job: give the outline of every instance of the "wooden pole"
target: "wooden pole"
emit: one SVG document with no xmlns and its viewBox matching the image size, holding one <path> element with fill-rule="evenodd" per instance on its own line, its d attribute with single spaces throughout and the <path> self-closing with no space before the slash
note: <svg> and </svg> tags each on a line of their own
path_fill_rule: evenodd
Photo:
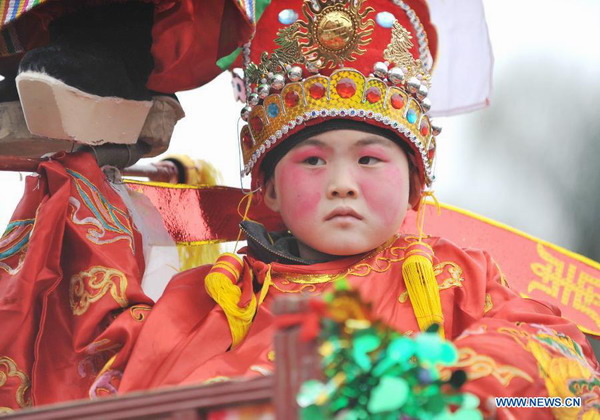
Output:
<svg viewBox="0 0 600 420">
<path fill-rule="evenodd" d="M 142 164 L 136 164 L 123 169 L 121 173 L 126 176 L 131 176 L 146 177 L 152 181 L 163 182 L 169 182 L 173 179 L 178 179 L 178 169 L 176 165 L 168 161 L 161 162 L 141 165 Z M 32 158 L 12 156 L 5 156 L 0 156 L 0 171 L 29 172 L 37 172 L 38 165 L 45 160 L 41 158 Z"/>
<path fill-rule="evenodd" d="M 38 166 L 43 160 L 39 158 L 32 158 L 12 156 L 0 156 L 0 170 L 3 171 L 28 172 L 36 172 Z"/>
</svg>

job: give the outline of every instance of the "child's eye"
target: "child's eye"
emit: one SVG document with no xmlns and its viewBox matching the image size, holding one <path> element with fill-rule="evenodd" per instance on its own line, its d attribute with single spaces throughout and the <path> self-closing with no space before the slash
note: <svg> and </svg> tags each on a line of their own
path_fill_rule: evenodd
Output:
<svg viewBox="0 0 600 420">
<path fill-rule="evenodd" d="M 302 162 L 312 166 L 317 166 L 324 165 L 325 163 L 325 161 L 323 159 L 316 156 L 312 156 L 307 158 Z"/>
<path fill-rule="evenodd" d="M 364 156 L 360 158 L 359 157 L 358 163 L 362 165 L 372 165 L 382 161 L 381 160 L 375 157 L 371 156 Z"/>
</svg>

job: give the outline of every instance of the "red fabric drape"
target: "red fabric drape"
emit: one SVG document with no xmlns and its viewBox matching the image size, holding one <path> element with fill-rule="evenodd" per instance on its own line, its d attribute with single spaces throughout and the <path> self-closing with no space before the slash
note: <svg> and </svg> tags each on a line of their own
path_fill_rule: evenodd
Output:
<svg viewBox="0 0 600 420">
<path fill-rule="evenodd" d="M 112 356 L 120 353 L 112 365 L 117 365 L 126 358 L 152 301 L 141 292 L 140 282 L 144 265 L 141 241 L 118 194 L 111 188 L 91 155 L 62 155 L 40 165 L 39 176 L 29 176 L 26 182 L 24 197 L 18 206 L 1 243 L 0 254 L 0 309 L 2 327 L 0 331 L 0 370 L 8 375 L 6 384 L 0 387 L 0 406 L 15 408 L 32 403 L 41 404 L 72 399 L 86 398 L 98 375 Z M 106 391 L 101 386 L 97 386 L 99 394 Z"/>
</svg>

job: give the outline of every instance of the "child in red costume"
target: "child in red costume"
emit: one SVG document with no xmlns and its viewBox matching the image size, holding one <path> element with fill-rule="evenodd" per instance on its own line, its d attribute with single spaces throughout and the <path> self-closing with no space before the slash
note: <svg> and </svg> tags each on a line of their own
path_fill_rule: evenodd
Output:
<svg viewBox="0 0 600 420">
<path fill-rule="evenodd" d="M 399 331 L 411 334 L 440 322 L 443 334 L 459 348 L 458 366 L 469 374 L 464 389 L 481 397 L 481 410 L 498 418 L 547 418 L 579 415 L 591 419 L 598 410 L 598 365 L 583 334 L 550 305 L 517 296 L 487 252 L 457 247 L 443 238 L 397 234 L 407 208 L 419 206 L 424 189 L 431 185 L 437 128 L 429 122 L 427 90 L 437 40 L 424 1 L 360 1 L 290 0 L 273 3 L 266 9 L 253 40 L 243 51 L 247 87 L 251 90 L 242 117 L 249 123 L 241 129 L 245 172 L 252 175 L 252 184 L 272 210 L 279 212 L 290 232 L 271 234 L 256 222 L 241 222 L 249 242 L 245 257 L 225 253 L 214 265 L 190 270 L 174 277 L 156 305 L 143 295 L 139 283 L 141 262 L 135 258 L 139 237 L 127 222 L 121 201 L 96 173 L 88 177 L 94 191 L 80 174 L 83 165 L 64 160 L 68 172 L 55 176 L 56 194 L 72 194 L 69 202 L 83 203 L 83 195 L 107 197 L 114 217 L 91 237 L 88 219 L 94 214 L 88 203 L 58 211 L 55 219 L 66 212 L 65 238 L 83 238 L 75 259 L 62 261 L 60 276 L 70 282 L 56 280 L 44 295 L 39 323 L 32 322 L 37 339 L 13 344 L 1 336 L 0 348 L 8 366 L 31 375 L 31 397 L 36 404 L 112 393 L 269 374 L 273 369 L 273 317 L 270 307 L 277 295 L 302 292 L 317 295 L 331 288 L 334 280 L 342 275 L 372 305 L 373 315 Z M 493 408 L 493 396 L 582 397 L 580 408 Z M 0 397 L 0 405 L 19 406 L 18 381 L 13 380 Z M 412 263 L 416 254 L 423 269 L 429 264 L 432 276 L 416 274 Z M 56 188 L 70 181 L 78 188 Z M 8 298 L 0 309 L 8 314 Z M 34 348 L 23 357 L 18 350 Z"/>
<path fill-rule="evenodd" d="M 250 245 L 243 261 L 233 255 L 223 255 L 212 269 L 202 268 L 175 278 L 142 332 L 121 383 L 120 391 L 227 377 L 260 375 L 272 370 L 272 317 L 269 307 L 276 295 L 305 292 L 319 294 L 331 288 L 333 280 L 343 275 L 373 307 L 374 315 L 398 330 L 409 333 L 425 329 L 433 322 L 441 323 L 445 337 L 455 342 L 461 354 L 458 364 L 469 373 L 466 389 L 480 396 L 483 410 L 490 410 L 491 396 L 573 396 L 574 384 L 584 380 L 591 390 L 578 413 L 592 413 L 598 409 L 598 365 L 583 335 L 576 326 L 561 318 L 559 310 L 540 302 L 521 298 L 511 289 L 492 258 L 482 250 L 461 249 L 441 238 L 397 235 L 408 208 L 418 206 L 424 190 L 431 185 L 437 128 L 429 122 L 427 90 L 437 40 L 424 1 L 335 2 L 299 0 L 270 4 L 258 25 L 254 40 L 244 48 L 244 62 L 249 101 L 241 116 L 249 123 L 240 132 L 246 172 L 268 207 L 280 214 L 289 233 L 269 234 L 260 224 L 248 221 L 241 223 Z M 203 277 L 206 291 L 218 305 L 212 311 L 188 312 L 177 331 L 164 324 L 158 312 L 169 313 Z M 417 301 L 424 297 L 404 263 L 413 252 L 430 259 L 435 276 L 435 296 L 429 298 L 425 309 Z M 568 413 L 568 410 L 497 409 L 498 418 L 539 418 Z M 170 337 L 167 341 L 179 343 L 148 351 L 157 329 Z M 212 273 L 225 273 L 236 287 L 225 293 Z M 193 347 L 196 359 L 182 370 L 179 363 Z M 153 376 L 140 376 L 147 364 L 161 366 Z M 212 338 L 225 328 L 229 328 L 231 337 Z M 196 297 L 192 306 L 202 307 L 201 297 Z M 201 346 L 210 338 L 211 347 Z"/>
</svg>

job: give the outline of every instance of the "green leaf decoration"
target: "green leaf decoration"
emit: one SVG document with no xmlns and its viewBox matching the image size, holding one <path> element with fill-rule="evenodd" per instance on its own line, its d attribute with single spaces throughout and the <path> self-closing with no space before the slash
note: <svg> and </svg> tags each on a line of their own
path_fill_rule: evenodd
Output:
<svg viewBox="0 0 600 420">
<path fill-rule="evenodd" d="M 455 347 L 451 343 L 447 342 L 443 342 L 441 345 L 440 362 L 446 365 L 452 365 L 456 363 L 458 359 L 458 353 Z"/>
<path fill-rule="evenodd" d="M 336 279 L 334 283 L 335 290 L 338 291 L 343 291 L 350 290 L 351 288 L 349 284 L 347 279 L 345 277 L 341 277 L 337 279 Z"/>
<path fill-rule="evenodd" d="M 416 354 L 419 359 L 426 362 L 434 363 L 440 361 L 442 352 L 442 339 L 438 334 L 426 332 L 418 335 L 415 340 L 416 346 Z"/>
<path fill-rule="evenodd" d="M 415 353 L 416 349 L 416 345 L 415 341 L 405 336 L 401 336 L 393 340 L 388 347 L 387 351 L 388 357 L 396 362 L 402 363 L 406 361 L 412 357 Z"/>
<path fill-rule="evenodd" d="M 472 394 L 458 392 L 468 377 L 463 370 L 454 370 L 449 380 L 443 380 L 439 369 L 444 366 L 452 367 L 456 363 L 458 355 L 455 346 L 441 338 L 435 327 L 414 336 L 402 335 L 382 323 L 371 318 L 369 305 L 362 302 L 358 293 L 349 289 L 348 281 L 343 280 L 338 282 L 334 291 L 326 295 L 327 315 L 322 319 L 319 350 L 325 381 L 308 381 L 303 384 L 296 400 L 301 407 L 301 419 L 318 419 L 322 418 L 352 420 L 366 419 L 389 420 L 403 419 L 462 420 L 480 420 L 479 399 Z"/>
<path fill-rule="evenodd" d="M 463 400 L 461 406 L 464 409 L 474 409 L 478 407 L 480 402 L 478 397 L 473 394 L 469 393 L 465 393 L 461 396 L 463 396 Z"/>
<path fill-rule="evenodd" d="M 381 413 L 399 409 L 404 405 L 410 393 L 408 384 L 402 378 L 388 377 L 383 377 L 377 386 L 372 391 L 367 408 L 372 413 Z"/>
<path fill-rule="evenodd" d="M 319 420 L 323 419 L 323 420 L 328 418 L 326 410 L 322 407 L 312 405 L 301 409 L 300 414 L 300 420 Z"/>
<path fill-rule="evenodd" d="M 483 416 L 481 412 L 479 410 L 475 409 L 466 409 L 460 408 L 462 409 L 458 409 L 453 415 L 453 418 L 457 420 L 483 420 Z"/>
</svg>

